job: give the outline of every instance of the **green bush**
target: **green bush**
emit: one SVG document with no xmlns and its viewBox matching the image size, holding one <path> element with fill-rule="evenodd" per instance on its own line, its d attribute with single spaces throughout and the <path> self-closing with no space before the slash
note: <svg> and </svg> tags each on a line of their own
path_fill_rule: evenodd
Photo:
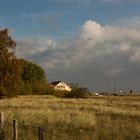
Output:
<svg viewBox="0 0 140 140">
<path fill-rule="evenodd" d="M 85 88 L 74 88 L 76 89 L 72 89 L 72 91 L 68 93 L 63 97 L 65 98 L 84 98 L 88 96 L 89 95 L 87 89 Z"/>
</svg>

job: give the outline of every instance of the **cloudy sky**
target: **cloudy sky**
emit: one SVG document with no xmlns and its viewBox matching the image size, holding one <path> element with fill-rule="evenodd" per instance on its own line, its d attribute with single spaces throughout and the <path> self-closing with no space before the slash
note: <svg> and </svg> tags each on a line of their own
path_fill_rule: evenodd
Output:
<svg viewBox="0 0 140 140">
<path fill-rule="evenodd" d="M 17 41 L 17 48 L 16 52 L 17 56 L 28 59 L 42 66 L 46 73 L 49 82 L 56 80 L 62 80 L 68 83 L 76 83 L 80 86 L 88 87 L 90 90 L 102 92 L 103 91 L 108 91 L 112 92 L 116 82 L 116 90 L 128 91 L 133 88 L 136 91 L 140 91 L 140 14 L 140 0 L 11 0 L 0 0 L 0 28 L 9 28 L 11 36 Z"/>
</svg>

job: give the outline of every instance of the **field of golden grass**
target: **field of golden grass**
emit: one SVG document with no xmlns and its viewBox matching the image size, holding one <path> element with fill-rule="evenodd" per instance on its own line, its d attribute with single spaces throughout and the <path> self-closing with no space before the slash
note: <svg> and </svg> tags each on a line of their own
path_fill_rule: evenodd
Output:
<svg viewBox="0 0 140 140">
<path fill-rule="evenodd" d="M 4 112 L 5 118 L 5 124 L 6 140 L 12 140 L 12 120 L 18 120 L 19 130 L 19 140 L 37 140 L 37 129 L 39 126 L 44 127 L 45 135 L 45 140 L 133 140 L 140 139 L 137 134 L 140 134 L 140 96 L 109 96 L 111 97 L 103 96 L 93 96 L 92 98 L 82 99 L 66 99 L 58 98 L 50 96 L 19 96 L 18 98 L 6 99 L 0 100 L 0 112 Z"/>
</svg>

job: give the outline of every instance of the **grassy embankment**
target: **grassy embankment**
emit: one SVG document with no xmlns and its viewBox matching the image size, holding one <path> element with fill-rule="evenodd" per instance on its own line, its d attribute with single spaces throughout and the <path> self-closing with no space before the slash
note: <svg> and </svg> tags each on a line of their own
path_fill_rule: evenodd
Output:
<svg viewBox="0 0 140 140">
<path fill-rule="evenodd" d="M 109 98 L 104 96 L 100 97 L 95 97 L 88 99 L 64 99 L 47 96 L 25 96 L 17 98 L 0 100 L 0 111 L 5 113 L 5 128 L 7 132 L 7 140 L 12 140 L 12 120 L 14 119 L 18 120 L 19 126 L 19 140 L 36 140 L 37 136 L 37 127 L 41 126 L 45 127 L 45 131 L 46 139 L 51 140 L 135 140 L 137 135 L 140 133 L 140 96 L 113 96 Z"/>
</svg>

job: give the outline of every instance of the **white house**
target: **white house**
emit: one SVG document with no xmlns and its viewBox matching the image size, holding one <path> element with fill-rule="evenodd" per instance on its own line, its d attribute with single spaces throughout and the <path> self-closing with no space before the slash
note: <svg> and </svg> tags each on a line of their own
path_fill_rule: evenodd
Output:
<svg viewBox="0 0 140 140">
<path fill-rule="evenodd" d="M 71 86 L 69 86 L 65 83 L 62 81 L 55 81 L 53 82 L 49 85 L 52 85 L 50 86 L 57 90 L 65 91 L 69 91 L 73 90 L 69 87 Z"/>
</svg>

